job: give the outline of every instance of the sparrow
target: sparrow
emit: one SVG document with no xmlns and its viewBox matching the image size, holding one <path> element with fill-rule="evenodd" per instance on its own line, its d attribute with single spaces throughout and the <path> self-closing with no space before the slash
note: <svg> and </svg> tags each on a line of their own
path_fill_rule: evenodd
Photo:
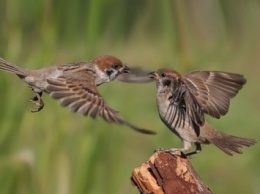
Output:
<svg viewBox="0 0 260 194">
<path fill-rule="evenodd" d="M 174 70 L 163 68 L 149 73 L 149 77 L 156 82 L 157 94 L 156 98 L 159 115 L 163 123 L 176 135 L 183 141 L 183 148 L 169 148 L 171 149 L 160 148 L 155 151 L 164 151 L 172 153 L 178 150 L 184 152 L 188 152 L 191 148 L 193 142 L 197 148 L 194 152 L 186 153 L 186 155 L 190 155 L 198 153 L 201 151 L 201 144 L 208 144 L 212 143 L 228 155 L 232 155 L 235 153 L 242 153 L 240 149 L 246 147 L 248 147 L 256 143 L 256 140 L 247 138 L 238 137 L 226 134 L 216 129 L 205 121 L 205 113 L 215 118 L 219 118 L 228 112 L 230 101 L 231 98 L 235 97 L 238 92 L 246 82 L 246 80 L 243 75 L 232 73 L 217 71 L 194 71 L 182 76 L 181 74 Z"/>
<path fill-rule="evenodd" d="M 67 107 L 73 112 L 77 112 L 85 116 L 89 116 L 93 118 L 101 117 L 108 122 L 127 126 L 139 132 L 147 134 L 155 134 L 155 132 L 137 127 L 122 118 L 117 111 L 109 107 L 101 95 L 98 91 L 97 86 L 111 81 L 117 78 L 120 74 L 129 73 L 130 69 L 117 58 L 109 55 L 102 55 L 88 62 L 78 62 L 51 66 L 35 70 L 27 69 L 19 67 L 1 58 L 0 59 L 0 69 L 9 72 L 14 73 L 27 84 L 36 95 L 31 100 L 34 105 L 34 107 L 31 112 L 38 112 L 44 107 L 44 103 L 41 97 L 43 92 L 48 93 L 53 98 L 58 100 L 62 106 Z"/>
</svg>

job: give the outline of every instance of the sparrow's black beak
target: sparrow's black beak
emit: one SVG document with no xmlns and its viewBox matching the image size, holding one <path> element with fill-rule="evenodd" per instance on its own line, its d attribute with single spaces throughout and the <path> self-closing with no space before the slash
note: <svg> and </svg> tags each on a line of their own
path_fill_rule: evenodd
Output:
<svg viewBox="0 0 260 194">
<path fill-rule="evenodd" d="M 130 68 L 126 66 L 124 66 L 122 70 L 123 73 L 130 73 Z"/>
<path fill-rule="evenodd" d="M 157 77 L 157 75 L 155 71 L 154 72 L 150 72 L 148 75 L 148 77 L 152 79 L 156 79 Z"/>
</svg>

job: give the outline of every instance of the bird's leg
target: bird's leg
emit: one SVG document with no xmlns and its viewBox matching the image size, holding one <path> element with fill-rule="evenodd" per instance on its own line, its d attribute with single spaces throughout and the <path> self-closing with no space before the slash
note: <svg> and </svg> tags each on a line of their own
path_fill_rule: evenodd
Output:
<svg viewBox="0 0 260 194">
<path fill-rule="evenodd" d="M 39 112 L 42 108 L 43 110 L 44 104 L 44 103 L 42 99 L 41 100 L 42 92 L 36 93 L 36 97 L 35 95 L 30 101 L 36 106 L 33 106 L 32 110 L 30 111 L 34 113 L 36 112 Z"/>
<path fill-rule="evenodd" d="M 185 151 L 191 150 L 189 149 L 193 146 L 192 145 L 190 142 L 183 140 L 184 147 L 182 148 L 160 148 L 155 150 L 155 152 L 160 151 L 167 152 L 173 155 L 174 155 L 176 151 L 187 152 Z M 186 155 L 185 153 L 184 155 Z"/>
<path fill-rule="evenodd" d="M 200 153 L 202 149 L 200 144 L 199 143 L 195 143 L 196 149 L 195 151 L 184 154 L 187 156 L 189 156 Z"/>
</svg>

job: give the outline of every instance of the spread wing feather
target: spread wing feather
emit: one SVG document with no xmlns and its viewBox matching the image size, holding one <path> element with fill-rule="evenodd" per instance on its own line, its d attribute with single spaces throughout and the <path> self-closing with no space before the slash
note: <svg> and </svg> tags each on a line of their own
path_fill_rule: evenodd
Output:
<svg viewBox="0 0 260 194">
<path fill-rule="evenodd" d="M 122 118 L 118 113 L 118 112 L 109 107 L 98 91 L 94 81 L 95 79 L 93 72 L 89 71 L 81 72 L 75 72 L 72 74 L 65 74 L 55 79 L 48 79 L 47 82 L 48 82 L 47 91 L 53 98 L 59 100 L 61 105 L 69 108 L 73 112 L 77 112 L 83 115 L 92 117 L 93 118 L 101 117 L 107 121 L 107 122 L 119 124 L 128 126 L 133 129 L 139 132 L 149 134 L 154 134 L 154 132 L 149 130 L 139 128 L 129 123 Z"/>
<path fill-rule="evenodd" d="M 190 73 L 183 76 L 183 80 L 189 90 L 194 96 L 203 109 L 205 113 L 211 115 L 212 117 L 219 118 L 227 113 L 229 108 L 230 100 L 231 98 L 235 97 L 238 92 L 246 82 L 246 80 L 243 75 L 225 72 L 215 71 L 195 71 Z"/>
<path fill-rule="evenodd" d="M 190 92 L 185 84 L 179 79 L 175 79 L 171 88 L 171 94 L 169 100 L 170 104 L 165 115 L 165 119 L 169 125 L 170 125 L 175 128 L 180 128 L 178 127 L 184 128 L 186 122 L 189 122 L 189 124 L 194 126 L 194 129 L 196 129 L 204 124 L 204 122 L 205 122 L 203 109 L 202 109 L 197 101 L 194 96 L 190 94 Z M 199 136 L 199 132 L 195 131 Z"/>
</svg>

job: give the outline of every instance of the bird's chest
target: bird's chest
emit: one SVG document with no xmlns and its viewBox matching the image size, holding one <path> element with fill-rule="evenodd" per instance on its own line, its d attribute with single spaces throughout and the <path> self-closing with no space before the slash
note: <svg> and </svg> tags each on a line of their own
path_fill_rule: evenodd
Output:
<svg viewBox="0 0 260 194">
<path fill-rule="evenodd" d="M 189 118 L 185 111 L 180 111 L 180 107 L 169 100 L 170 96 L 166 94 L 162 93 L 158 93 L 157 96 L 157 105 L 159 114 L 161 119 L 168 128 L 179 137 L 182 139 L 187 140 L 192 142 L 196 137 L 197 136 L 191 124 L 190 123 Z"/>
<path fill-rule="evenodd" d="M 168 100 L 169 96 L 167 94 L 163 93 L 158 93 L 157 96 L 157 105 L 158 111 L 160 115 L 165 115 L 170 104 L 170 101 Z"/>
<path fill-rule="evenodd" d="M 158 91 L 157 96 L 157 107 L 159 115 L 161 119 L 167 127 L 171 129 L 173 132 L 175 129 L 175 127 L 173 126 L 171 126 L 170 114 L 174 114 L 174 110 L 171 109 L 173 108 L 169 99 L 170 96 L 167 95 L 167 93 L 162 93 L 164 92 L 159 93 Z"/>
</svg>

